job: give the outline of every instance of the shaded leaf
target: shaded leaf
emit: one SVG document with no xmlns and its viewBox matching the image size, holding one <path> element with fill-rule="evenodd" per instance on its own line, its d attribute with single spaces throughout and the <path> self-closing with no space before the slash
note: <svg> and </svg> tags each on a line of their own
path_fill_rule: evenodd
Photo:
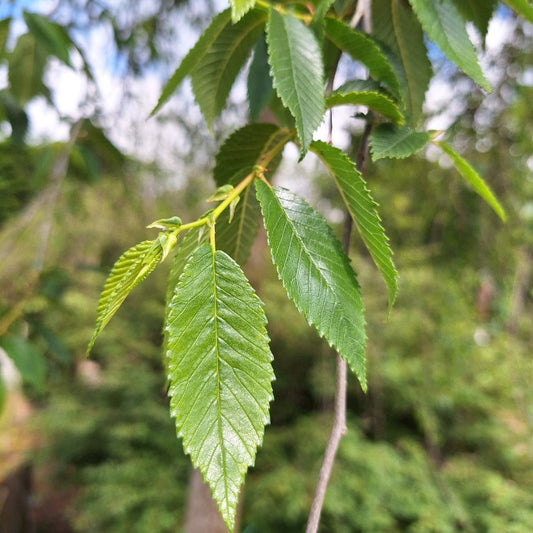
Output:
<svg viewBox="0 0 533 533">
<path fill-rule="evenodd" d="M 243 66 L 253 46 L 263 30 L 266 19 L 266 11 L 255 9 L 248 13 L 235 24 L 226 24 L 216 37 L 191 74 L 193 93 L 209 126 L 224 107 L 231 88 L 239 72 Z"/>
<path fill-rule="evenodd" d="M 296 18 L 289 14 L 283 15 L 271 8 L 267 29 L 267 39 L 270 65 L 274 88 L 284 104 L 290 111 L 295 120 L 301 147 L 301 155 L 304 155 L 316 129 L 322 121 L 325 106 L 323 94 L 323 70 L 321 50 L 312 31 Z"/>
<path fill-rule="evenodd" d="M 269 423 L 269 402 L 273 399 L 271 382 L 274 378 L 266 328 L 266 318 L 260 301 L 237 264 L 222 251 L 213 252 L 209 244 L 204 244 L 192 255 L 180 279 L 171 302 L 166 328 L 168 332 L 167 360 L 170 384 L 171 414 L 175 418 L 178 435 L 182 438 L 185 452 L 190 454 L 193 464 L 201 470 L 204 479 L 210 486 L 212 495 L 229 530 L 233 530 L 239 491 L 248 467 L 254 464 L 257 447 L 262 443 L 265 424 Z"/>
<path fill-rule="evenodd" d="M 401 1 L 393 0 L 373 0 L 372 9 L 372 23 L 373 35 L 388 48 L 393 55 L 389 60 L 396 69 L 400 82 L 400 86 L 409 122 L 416 126 L 422 117 L 422 108 L 432 72 L 424 41 L 424 36 L 420 24 L 410 8 Z"/>
<path fill-rule="evenodd" d="M 126 251 L 115 263 L 104 285 L 97 308 L 97 318 L 95 328 L 87 349 L 87 356 L 91 350 L 97 337 L 113 316 L 130 292 L 145 279 L 154 269 L 161 258 L 163 251 L 158 239 L 153 241 L 144 241 Z"/>
<path fill-rule="evenodd" d="M 0 20 L 0 58 L 3 54 L 9 33 L 11 21 L 11 18 L 7 18 Z"/>
<path fill-rule="evenodd" d="M 265 34 L 256 42 L 247 80 L 247 94 L 249 106 L 250 119 L 253 123 L 258 120 L 261 113 L 268 103 L 273 92 L 272 81 L 270 77 L 266 40 Z"/>
<path fill-rule="evenodd" d="M 340 243 L 324 218 L 302 199 L 289 191 L 279 187 L 271 188 L 262 181 L 256 180 L 256 187 L 274 264 L 289 297 L 311 325 L 339 352 L 359 379 L 362 389 L 366 390 L 365 330 L 364 309 L 356 277 L 349 260 L 343 251 Z"/>
<path fill-rule="evenodd" d="M 477 59 L 476 52 L 467 34 L 464 20 L 452 0 L 409 0 L 424 30 L 432 41 L 436 43 L 444 54 L 479 85 L 487 91 L 491 90 L 490 85 L 484 76 Z"/>
<path fill-rule="evenodd" d="M 186 76 L 191 73 L 209 49 L 222 30 L 231 20 L 230 10 L 228 9 L 214 17 L 207 28 L 193 47 L 187 54 L 171 77 L 169 79 L 163 88 L 162 92 L 156 105 L 152 111 L 151 116 L 155 114 L 168 100 L 177 89 Z"/>
<path fill-rule="evenodd" d="M 533 7 L 528 0 L 503 0 L 505 4 L 506 4 L 517 13 L 522 17 L 531 23 L 533 23 Z"/>
<path fill-rule="evenodd" d="M 498 0 L 454 0 L 456 7 L 461 13 L 464 19 L 473 23 L 480 33 L 483 38 L 486 36 L 490 20 L 497 6 Z"/>
<path fill-rule="evenodd" d="M 341 88 L 326 98 L 326 108 L 343 105 L 360 105 L 368 107 L 369 109 L 390 119 L 394 124 L 401 125 L 404 121 L 403 115 L 397 105 L 388 97 L 382 93 L 371 91 L 346 91 Z"/>
<path fill-rule="evenodd" d="M 430 139 L 429 133 L 425 132 L 417 132 L 412 130 L 406 126 L 399 128 L 395 128 L 388 124 L 383 124 L 374 129 L 370 138 L 370 150 L 373 162 L 383 158 L 405 158 L 412 155 L 426 146 Z"/>
<path fill-rule="evenodd" d="M 230 0 L 231 7 L 232 17 L 233 22 L 238 22 L 250 9 L 254 7 L 256 0 Z"/>
<path fill-rule="evenodd" d="M 328 169 L 332 176 L 347 208 L 351 215 L 362 238 L 387 285 L 389 294 L 389 308 L 394 304 L 398 289 L 398 275 L 392 259 L 392 252 L 389 246 L 388 239 L 381 224 L 381 220 L 377 211 L 377 204 L 373 199 L 363 178 L 354 164 L 342 150 L 321 141 L 314 141 L 310 148 L 321 160 Z"/>
<path fill-rule="evenodd" d="M 488 185 L 479 174 L 475 171 L 473 167 L 456 152 L 445 142 L 435 142 L 450 158 L 456 169 L 477 194 L 483 198 L 486 202 L 505 223 L 506 219 L 506 213 L 494 194 Z"/>
<path fill-rule="evenodd" d="M 326 20 L 326 35 L 337 47 L 351 56 L 355 61 L 359 61 L 367 67 L 370 76 L 377 81 L 381 82 L 390 90 L 392 94 L 398 98 L 400 94 L 399 82 L 396 73 L 391 65 L 376 43 L 369 37 L 363 33 L 353 29 L 344 22 L 340 20 L 328 17 Z"/>
</svg>

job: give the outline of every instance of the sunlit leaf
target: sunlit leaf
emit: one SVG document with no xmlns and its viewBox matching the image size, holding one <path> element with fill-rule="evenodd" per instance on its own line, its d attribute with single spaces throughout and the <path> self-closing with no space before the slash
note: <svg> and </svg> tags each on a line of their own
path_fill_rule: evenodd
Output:
<svg viewBox="0 0 533 533">
<path fill-rule="evenodd" d="M 533 7 L 528 0 L 503 0 L 505 4 L 506 4 L 522 17 L 531 23 L 533 23 Z"/>
<path fill-rule="evenodd" d="M 256 0 L 230 0 L 231 7 L 232 17 L 233 22 L 238 22 L 250 9 L 254 7 Z"/>
</svg>

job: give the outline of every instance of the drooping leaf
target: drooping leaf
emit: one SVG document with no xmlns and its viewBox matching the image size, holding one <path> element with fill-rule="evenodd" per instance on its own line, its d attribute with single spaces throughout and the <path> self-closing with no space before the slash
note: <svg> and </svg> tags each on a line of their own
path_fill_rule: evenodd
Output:
<svg viewBox="0 0 533 533">
<path fill-rule="evenodd" d="M 9 34 L 10 26 L 11 22 L 11 18 L 7 18 L 0 20 L 0 57 L 2 57 Z"/>
<path fill-rule="evenodd" d="M 15 97 L 11 93 L 8 89 L 0 90 L 0 110 L 3 110 L 5 118 L 10 122 L 11 128 L 11 139 L 13 143 L 18 144 L 22 143 L 27 132 L 29 124 L 28 116 Z"/>
<path fill-rule="evenodd" d="M 301 156 L 305 155 L 314 132 L 321 122 L 323 117 L 325 106 L 323 92 L 323 68 L 321 50 L 312 31 L 296 18 L 289 14 L 281 14 L 271 8 L 267 28 L 267 40 L 270 64 L 274 87 L 283 103 L 290 111 L 295 120 L 301 147 Z"/>
<path fill-rule="evenodd" d="M 247 80 L 247 92 L 249 107 L 250 118 L 253 123 L 258 120 L 261 113 L 268 103 L 273 92 L 272 80 L 270 77 L 266 40 L 265 34 L 256 42 Z"/>
<path fill-rule="evenodd" d="M 47 54 L 38 44 L 34 36 L 28 33 L 19 36 L 13 52 L 9 55 L 8 74 L 8 78 L 11 92 L 18 102 L 23 106 L 34 97 L 38 95 L 43 95 L 49 99 L 50 97 L 49 91 L 42 81 L 47 59 Z"/>
<path fill-rule="evenodd" d="M 279 187 L 271 188 L 262 181 L 256 180 L 257 195 L 260 203 L 273 261 L 289 297 L 311 325 L 334 347 L 347 362 L 360 381 L 362 389 L 366 390 L 365 331 L 364 309 L 356 276 L 338 240 L 324 218 L 302 199 L 289 191 Z"/>
<path fill-rule="evenodd" d="M 506 222 L 506 213 L 494 194 L 488 185 L 469 163 L 456 152 L 446 142 L 435 142 L 450 158 L 456 169 L 477 194 L 483 198 L 488 205 L 492 208 L 502 221 Z"/>
<path fill-rule="evenodd" d="M 224 107 L 231 88 L 238 74 L 249 55 L 252 47 L 256 42 L 263 31 L 267 16 L 266 11 L 259 9 L 251 10 L 235 24 L 226 24 L 216 37 L 191 74 L 193 92 L 209 127 L 213 120 L 221 111 Z"/>
<path fill-rule="evenodd" d="M 274 378 L 266 328 L 266 318 L 260 301 L 237 264 L 222 251 L 213 252 L 209 244 L 204 244 L 192 255 L 180 279 L 171 302 L 166 328 L 168 332 L 167 360 L 170 381 L 171 413 L 175 420 L 178 434 L 183 440 L 183 447 L 210 486 L 212 495 L 229 530 L 233 530 L 239 491 L 248 467 L 254 464 L 257 447 L 262 443 L 265 425 L 269 422 L 269 403 L 272 399 L 271 382 Z"/>
<path fill-rule="evenodd" d="M 215 40 L 226 25 L 230 23 L 231 17 L 231 11 L 228 9 L 214 17 L 207 28 L 193 47 L 187 54 L 171 77 L 169 79 L 163 88 L 162 92 L 156 105 L 152 111 L 150 116 L 154 115 L 168 100 L 181 84 L 185 77 L 191 73 L 210 48 Z"/>
<path fill-rule="evenodd" d="M 402 125 L 405 119 L 397 105 L 385 94 L 373 91 L 346 91 L 341 88 L 330 95 L 326 98 L 326 108 L 343 105 L 360 105 L 368 107 L 371 110 L 389 119 L 396 125 Z"/>
<path fill-rule="evenodd" d="M 533 7 L 528 0 L 503 0 L 505 4 L 506 4 L 517 13 L 522 17 L 531 23 L 533 23 Z"/>
<path fill-rule="evenodd" d="M 232 21 L 235 23 L 239 21 L 248 11 L 254 7 L 256 0 L 230 0 L 232 16 Z"/>
<path fill-rule="evenodd" d="M 426 132 L 419 132 L 411 130 L 409 127 L 405 126 L 399 128 L 395 128 L 388 124 L 382 124 L 374 129 L 370 138 L 370 150 L 373 162 L 383 158 L 405 158 L 412 155 L 426 146 L 430 139 L 430 134 Z"/>
<path fill-rule="evenodd" d="M 479 31 L 483 39 L 486 36 L 490 20 L 497 6 L 498 0 L 454 0 L 456 7 L 461 13 L 464 19 L 473 23 Z"/>
<path fill-rule="evenodd" d="M 87 349 L 88 356 L 98 336 L 116 312 L 130 292 L 145 279 L 154 269 L 161 258 L 163 251 L 158 239 L 153 241 L 144 241 L 126 251 L 115 263 L 104 285 L 97 308 L 97 318 L 95 328 Z"/>
<path fill-rule="evenodd" d="M 18 335 L 12 334 L 7 334 L 1 338 L 0 344 L 13 362 L 20 373 L 23 382 L 27 383 L 39 391 L 43 389 L 45 381 L 47 369 L 46 361 L 40 349 L 34 343 L 27 339 Z"/>
<path fill-rule="evenodd" d="M 344 51 L 352 57 L 355 61 L 359 61 L 366 66 L 371 77 L 377 81 L 382 82 L 391 92 L 397 99 L 400 94 L 399 81 L 393 68 L 378 46 L 373 40 L 363 33 L 350 28 L 346 23 L 340 20 L 328 17 L 326 20 L 326 35 L 338 48 Z"/>
<path fill-rule="evenodd" d="M 444 54 L 479 85 L 487 91 L 491 90 L 490 85 L 484 76 L 477 59 L 476 52 L 467 34 L 464 20 L 452 0 L 409 0 L 424 30 L 432 41 L 436 43 Z"/>
<path fill-rule="evenodd" d="M 286 143 L 293 137 L 293 133 L 288 130 L 269 123 L 247 125 L 233 132 L 223 143 L 216 156 L 216 163 L 213 172 L 213 177 L 218 187 L 228 183 L 239 172 L 245 170 L 251 171 L 255 165 L 268 166 L 269 171 L 274 171 L 279 161 L 277 157 L 281 152 Z"/>
<path fill-rule="evenodd" d="M 29 30 L 36 40 L 39 46 L 45 49 L 48 54 L 55 56 L 66 65 L 71 67 L 70 57 L 70 51 L 72 47 L 72 42 L 66 31 L 59 25 L 38 14 L 24 11 L 23 16 Z"/>
<path fill-rule="evenodd" d="M 399 79 L 403 100 L 406 106 L 407 117 L 410 124 L 416 126 L 422 116 L 422 107 L 432 73 L 424 41 L 423 31 L 416 17 L 404 2 L 396 0 L 373 0 L 372 7 L 372 25 L 373 35 L 388 48 L 391 54 L 389 60 L 396 69 Z"/>
<path fill-rule="evenodd" d="M 392 259 L 392 252 L 389 246 L 388 239 L 381 224 L 381 220 L 377 211 L 377 204 L 372 197 L 363 178 L 352 161 L 342 150 L 321 141 L 316 141 L 309 147 L 321 160 L 328 169 L 332 176 L 347 208 L 358 230 L 376 265 L 380 271 L 388 287 L 389 299 L 389 308 L 394 304 L 398 289 L 398 275 Z"/>
</svg>

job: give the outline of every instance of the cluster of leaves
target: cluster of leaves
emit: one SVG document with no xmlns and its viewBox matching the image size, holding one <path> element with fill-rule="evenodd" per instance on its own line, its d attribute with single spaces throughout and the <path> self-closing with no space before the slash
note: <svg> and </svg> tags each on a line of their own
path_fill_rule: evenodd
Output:
<svg viewBox="0 0 533 533">
<path fill-rule="evenodd" d="M 88 350 L 132 289 L 144 280 L 166 256 L 174 254 L 168 286 L 165 319 L 165 350 L 172 414 L 185 449 L 208 483 L 228 528 L 233 528 L 239 488 L 262 440 L 272 394 L 273 371 L 262 306 L 242 271 L 262 216 L 273 260 L 288 296 L 317 332 L 345 359 L 366 391 L 365 334 L 363 306 L 357 279 L 343 248 L 324 218 L 312 206 L 292 192 L 269 184 L 286 143 L 295 142 L 302 158 L 310 151 L 324 163 L 361 237 L 387 285 L 391 306 L 397 294 L 397 275 L 376 204 L 357 166 L 342 150 L 312 138 L 327 109 L 339 105 L 365 106 L 369 111 L 365 119 L 373 129 L 369 147 L 373 160 L 410 157 L 431 142 L 444 151 L 469 185 L 505 220 L 505 213 L 487 184 L 459 154 L 432 132 L 418 131 L 425 92 L 432 75 L 423 33 L 454 63 L 484 89 L 490 90 L 464 26 L 471 20 L 484 32 L 496 2 L 473 2 L 460 10 L 454 1 L 411 0 L 409 5 L 400 1 L 379 0 L 374 3 L 374 30 L 371 36 L 349 26 L 356 3 L 325 0 L 271 4 L 263 1 L 231 1 L 230 9 L 216 15 L 164 88 L 154 113 L 163 105 L 186 77 L 191 76 L 194 95 L 209 126 L 224 107 L 233 83 L 253 49 L 248 82 L 248 99 L 253 120 L 268 106 L 280 125 L 258 123 L 245 126 L 228 137 L 217 154 L 214 176 L 218 189 L 211 199 L 219 204 L 195 221 L 184 224 L 179 217 L 159 220 L 150 225 L 161 230 L 156 240 L 142 242 L 126 251 L 114 265 L 100 298 L 96 326 Z M 364 66 L 370 78 L 352 78 L 333 91 L 324 91 L 325 79 L 332 80 L 342 53 Z M 507 2 L 531 20 L 531 9 L 523 2 Z"/>
</svg>

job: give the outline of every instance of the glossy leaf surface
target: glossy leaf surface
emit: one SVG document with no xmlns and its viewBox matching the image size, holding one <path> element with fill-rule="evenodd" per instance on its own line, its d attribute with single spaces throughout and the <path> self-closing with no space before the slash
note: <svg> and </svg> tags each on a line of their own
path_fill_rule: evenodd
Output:
<svg viewBox="0 0 533 533">
<path fill-rule="evenodd" d="M 204 244 L 194 252 L 184 270 L 171 301 L 166 329 L 168 334 L 167 359 L 170 385 L 171 413 L 175 419 L 178 435 L 182 438 L 185 452 L 190 454 L 193 464 L 201 470 L 204 479 L 210 486 L 213 497 L 229 530 L 233 528 L 240 487 L 249 466 L 254 464 L 257 447 L 261 444 L 265 426 L 269 421 L 269 403 L 272 399 L 271 382 L 274 378 L 266 328 L 266 319 L 261 303 L 236 263 L 222 251 L 213 252 L 209 244 Z"/>
<path fill-rule="evenodd" d="M 410 156 L 422 149 L 430 141 L 430 135 L 426 132 L 417 132 L 412 130 L 406 126 L 399 128 L 394 128 L 387 124 L 383 124 L 374 129 L 370 138 L 370 150 L 373 162 L 383 158 L 405 158 Z"/>
<path fill-rule="evenodd" d="M 339 352 L 359 379 L 362 388 L 366 391 L 365 327 L 364 310 L 357 280 L 348 258 L 343 251 L 340 243 L 323 217 L 301 198 L 280 187 L 271 188 L 262 181 L 256 181 L 256 187 L 274 264 L 289 297 L 311 325 Z"/>
<path fill-rule="evenodd" d="M 392 252 L 377 210 L 377 204 L 373 199 L 361 175 L 347 155 L 339 149 L 326 143 L 316 141 L 311 145 L 311 149 L 322 161 L 332 176 L 347 208 L 351 215 L 362 238 L 387 285 L 389 294 L 389 307 L 395 302 L 398 289 L 398 275 L 392 259 Z"/>
</svg>

